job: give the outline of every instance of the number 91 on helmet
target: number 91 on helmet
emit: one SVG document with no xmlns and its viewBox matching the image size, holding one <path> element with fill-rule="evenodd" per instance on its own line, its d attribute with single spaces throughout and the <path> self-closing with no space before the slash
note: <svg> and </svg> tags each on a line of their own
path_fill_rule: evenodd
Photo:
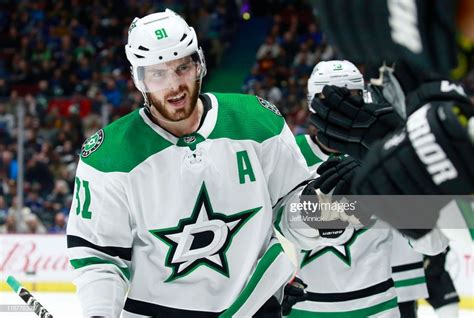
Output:
<svg viewBox="0 0 474 318">
<path fill-rule="evenodd" d="M 131 71 L 135 86 L 144 94 L 156 92 L 177 87 L 183 82 L 198 81 L 206 75 L 206 67 L 202 50 L 198 45 L 197 37 L 194 29 L 187 24 L 183 18 L 171 10 L 167 9 L 165 11 L 151 14 L 142 18 L 135 18 L 129 27 L 128 36 L 128 42 L 125 46 L 126 55 L 131 65 Z"/>
</svg>

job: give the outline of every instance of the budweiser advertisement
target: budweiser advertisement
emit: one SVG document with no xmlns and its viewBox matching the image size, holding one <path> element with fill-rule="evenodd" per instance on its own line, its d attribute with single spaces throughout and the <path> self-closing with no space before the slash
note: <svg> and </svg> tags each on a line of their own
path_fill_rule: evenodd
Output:
<svg viewBox="0 0 474 318">
<path fill-rule="evenodd" d="M 56 281 L 70 282 L 73 278 L 72 268 L 68 260 L 66 239 L 66 235 L 26 235 L 6 234 L 0 236 L 0 272 L 2 279 L 9 275 L 14 275 L 17 279 L 25 281 Z"/>
</svg>

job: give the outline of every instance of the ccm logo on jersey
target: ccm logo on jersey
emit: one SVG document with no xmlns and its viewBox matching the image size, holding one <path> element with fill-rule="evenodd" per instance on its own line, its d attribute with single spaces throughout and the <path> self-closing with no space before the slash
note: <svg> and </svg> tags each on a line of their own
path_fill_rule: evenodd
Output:
<svg viewBox="0 0 474 318">
<path fill-rule="evenodd" d="M 458 173 L 442 148 L 437 144 L 435 137 L 432 133 L 426 116 L 427 112 L 430 107 L 430 103 L 419 109 L 409 117 L 406 125 L 409 137 L 416 152 L 421 161 L 427 166 L 427 170 L 431 174 L 433 182 L 437 185 L 457 177 Z"/>
</svg>

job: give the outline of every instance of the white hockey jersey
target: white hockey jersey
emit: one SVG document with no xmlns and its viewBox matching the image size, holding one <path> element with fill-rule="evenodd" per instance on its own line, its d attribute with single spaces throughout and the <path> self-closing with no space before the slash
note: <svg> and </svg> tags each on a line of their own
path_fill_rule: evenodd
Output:
<svg viewBox="0 0 474 318">
<path fill-rule="evenodd" d="M 248 317 L 285 284 L 294 273 L 293 266 L 273 237 L 272 227 L 273 215 L 272 206 L 310 176 L 307 166 L 291 132 L 275 106 L 260 98 L 248 95 L 207 93 L 200 97 L 209 108 L 201 126 L 196 133 L 178 138 L 153 123 L 143 109 L 135 111 L 97 132 L 84 143 L 77 171 L 74 203 L 72 204 L 67 232 L 70 261 L 78 275 L 75 281 L 85 316 L 98 316 L 117 317 L 124 307 L 123 317 L 140 317 L 144 316 L 177 317 Z"/>
<path fill-rule="evenodd" d="M 393 230 L 381 221 L 377 221 L 371 228 L 357 229 L 349 226 L 342 235 L 334 239 L 320 237 L 316 248 L 297 251 L 298 271 L 298 276 L 308 285 L 307 289 L 308 297 L 306 301 L 295 304 L 289 317 L 399 317 L 396 288 L 392 279 L 391 262 Z M 316 168 L 329 157 L 307 136 L 300 135 L 296 137 L 299 146 L 313 175 L 317 175 Z M 421 243 L 416 242 L 412 244 L 414 248 L 432 254 L 445 248 L 447 242 L 441 239 L 432 244 Z M 438 237 L 436 232 L 434 240 Z"/>
</svg>

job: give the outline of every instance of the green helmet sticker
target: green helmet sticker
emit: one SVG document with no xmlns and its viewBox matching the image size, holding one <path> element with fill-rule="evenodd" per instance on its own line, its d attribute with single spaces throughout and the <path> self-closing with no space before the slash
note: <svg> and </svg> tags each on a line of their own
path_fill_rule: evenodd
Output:
<svg viewBox="0 0 474 318">
<path fill-rule="evenodd" d="M 83 158 L 88 157 L 88 156 L 99 148 L 103 142 L 105 135 L 104 136 L 104 131 L 101 129 L 91 136 L 83 143 L 81 151 L 81 155 Z"/>
<path fill-rule="evenodd" d="M 341 70 L 342 70 L 342 64 L 335 64 L 333 69 L 334 71 Z"/>
<path fill-rule="evenodd" d="M 163 28 L 155 30 L 155 34 L 158 40 L 160 40 L 164 38 L 168 37 L 168 36 L 165 29 Z"/>
</svg>

